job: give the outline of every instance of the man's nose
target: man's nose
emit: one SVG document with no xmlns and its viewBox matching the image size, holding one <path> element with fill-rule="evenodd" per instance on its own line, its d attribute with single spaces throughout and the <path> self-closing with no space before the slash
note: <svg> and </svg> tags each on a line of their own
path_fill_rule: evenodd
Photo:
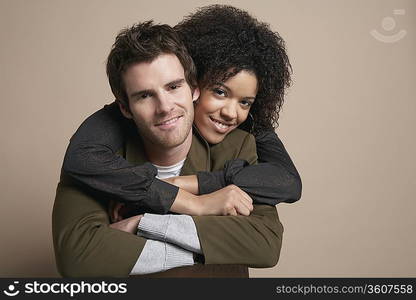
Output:
<svg viewBox="0 0 416 300">
<path fill-rule="evenodd" d="M 164 114 L 168 113 L 174 109 L 174 102 L 172 96 L 168 94 L 165 92 L 161 92 L 158 96 L 158 103 L 156 111 L 159 114 Z"/>
<path fill-rule="evenodd" d="M 227 102 L 221 110 L 221 115 L 224 119 L 228 121 L 233 120 L 237 118 L 237 105 L 236 101 L 234 101 L 228 100 Z"/>
</svg>

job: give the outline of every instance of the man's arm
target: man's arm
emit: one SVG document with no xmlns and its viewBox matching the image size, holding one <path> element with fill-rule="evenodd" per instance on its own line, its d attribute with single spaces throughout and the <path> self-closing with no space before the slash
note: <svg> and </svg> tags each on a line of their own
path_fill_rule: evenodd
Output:
<svg viewBox="0 0 416 300">
<path fill-rule="evenodd" d="M 186 266 L 190 266 L 194 264 L 194 257 L 193 252 L 186 250 L 182 247 L 179 247 L 174 244 L 159 240 L 152 240 L 152 237 L 142 236 L 147 238 L 146 243 L 139 257 L 130 274 L 131 275 L 141 275 L 166 271 L 172 268 Z M 140 228 L 150 214 L 146 214 L 146 218 L 143 218 L 143 215 L 137 215 L 111 224 L 110 227 L 116 229 L 127 232 L 132 234 L 136 234 L 138 228 Z M 181 222 L 181 225 L 185 225 L 185 227 L 193 227 L 194 238 L 199 248 L 199 242 L 196 233 L 195 226 L 191 217 L 187 216 L 190 220 L 186 223 Z M 164 216 L 162 215 L 151 215 L 154 216 Z M 117 207 L 113 207 L 113 209 L 117 209 Z"/>
<path fill-rule="evenodd" d="M 200 242 L 205 259 L 205 264 L 242 264 L 251 267 L 272 267 L 276 265 L 279 259 L 283 235 L 283 227 L 280 221 L 275 207 L 267 205 L 254 205 L 254 209 L 249 216 L 228 216 L 224 217 L 218 216 L 193 216 Z"/>
<path fill-rule="evenodd" d="M 277 264 L 279 258 L 283 234 L 283 227 L 279 219 L 275 206 L 265 205 L 254 205 L 254 209 L 249 216 L 193 216 L 206 264 L 242 264 L 251 267 L 271 267 Z M 245 160 L 250 164 L 255 164 L 257 158 L 254 137 L 247 135 L 242 144 L 239 153 L 234 157 Z M 212 158 L 217 159 L 217 168 L 221 168 L 225 153 L 228 153 L 235 143 L 235 139 L 217 145 L 212 152 Z"/>
<path fill-rule="evenodd" d="M 95 276 L 116 277 L 125 277 L 129 275 L 139 256 L 146 242 L 144 238 L 109 227 L 109 220 L 105 208 L 107 203 L 97 201 L 72 184 L 69 179 L 64 176 L 58 186 L 53 211 L 53 237 L 57 267 L 63 277 L 91 277 Z"/>
<path fill-rule="evenodd" d="M 240 264 L 252 267 L 271 267 L 277 264 L 280 253 L 283 231 L 283 227 L 280 222 L 275 207 L 264 205 L 255 205 L 253 213 L 249 216 L 208 216 L 192 217 L 184 215 L 161 215 L 145 214 L 139 226 L 138 235 L 174 244 L 194 252 L 204 254 L 206 264 Z"/>
</svg>

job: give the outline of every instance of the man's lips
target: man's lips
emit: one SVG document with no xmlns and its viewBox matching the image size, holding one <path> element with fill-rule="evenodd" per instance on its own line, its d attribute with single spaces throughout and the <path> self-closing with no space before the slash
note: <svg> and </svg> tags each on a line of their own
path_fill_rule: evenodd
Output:
<svg viewBox="0 0 416 300">
<path fill-rule="evenodd" d="M 172 117 L 163 121 L 161 121 L 155 124 L 155 126 L 160 127 L 170 127 L 174 126 L 179 119 L 183 117 L 181 116 L 174 116 L 176 117 Z"/>
</svg>

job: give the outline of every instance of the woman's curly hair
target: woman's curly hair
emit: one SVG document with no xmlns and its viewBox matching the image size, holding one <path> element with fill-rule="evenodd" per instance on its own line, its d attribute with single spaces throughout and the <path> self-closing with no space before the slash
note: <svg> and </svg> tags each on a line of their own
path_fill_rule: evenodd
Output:
<svg viewBox="0 0 416 300">
<path fill-rule="evenodd" d="M 254 103 L 250 111 L 254 120 L 253 129 L 255 134 L 267 129 L 272 129 L 278 126 L 279 113 L 284 100 L 285 90 L 290 86 L 292 69 L 286 51 L 284 41 L 277 32 L 273 32 L 267 23 L 259 21 L 244 11 L 231 6 L 221 5 L 210 5 L 199 9 L 194 13 L 187 16 L 175 27 L 185 44 L 196 65 L 197 73 L 197 78 L 200 88 L 207 88 L 219 82 L 224 82 L 242 70 L 252 71 L 256 76 L 258 81 L 258 92 Z"/>
</svg>

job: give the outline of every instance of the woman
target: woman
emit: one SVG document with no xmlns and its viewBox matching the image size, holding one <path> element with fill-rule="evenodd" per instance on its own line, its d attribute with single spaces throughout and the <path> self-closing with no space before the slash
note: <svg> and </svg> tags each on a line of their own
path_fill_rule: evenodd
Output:
<svg viewBox="0 0 416 300">
<path fill-rule="evenodd" d="M 215 5 L 206 7 L 187 17 L 175 27 L 188 49 L 195 63 L 198 73 L 197 79 L 201 95 L 195 106 L 194 125 L 209 144 L 219 143 L 237 126 L 255 134 L 259 164 L 251 166 L 240 160 L 228 162 L 222 172 L 202 172 L 195 176 L 171 178 L 165 180 L 193 193 L 206 194 L 230 184 L 235 184 L 250 195 L 255 202 L 275 205 L 280 202 L 294 202 L 300 198 L 301 190 L 301 181 L 294 165 L 274 131 L 282 104 L 285 90 L 290 85 L 290 66 L 284 46 L 284 42 L 278 34 L 271 31 L 267 24 L 259 22 L 244 11 L 228 6 Z M 96 113 L 86 120 L 72 138 L 66 154 L 63 167 L 64 171 L 79 182 L 95 189 L 126 203 L 141 203 L 140 207 L 147 207 L 147 212 L 166 213 L 178 193 L 178 189 L 161 183 L 149 170 L 154 169 L 153 165 L 134 166 L 115 154 L 123 143 L 123 134 L 127 129 L 121 125 L 124 119 L 115 105 L 110 105 Z M 153 206 L 149 198 L 159 197 L 165 205 L 161 208 Z"/>
</svg>

